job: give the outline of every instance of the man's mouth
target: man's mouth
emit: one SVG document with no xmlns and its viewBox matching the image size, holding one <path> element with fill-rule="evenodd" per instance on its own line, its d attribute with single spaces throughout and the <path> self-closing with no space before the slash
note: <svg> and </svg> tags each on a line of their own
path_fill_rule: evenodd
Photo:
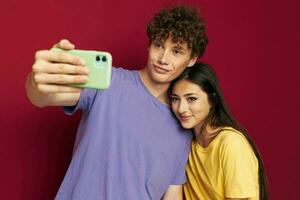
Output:
<svg viewBox="0 0 300 200">
<path fill-rule="evenodd" d="M 167 69 L 164 67 L 162 67 L 158 65 L 153 64 L 154 67 L 157 72 L 160 73 L 164 74 L 169 72 L 170 71 L 172 70 Z"/>
</svg>

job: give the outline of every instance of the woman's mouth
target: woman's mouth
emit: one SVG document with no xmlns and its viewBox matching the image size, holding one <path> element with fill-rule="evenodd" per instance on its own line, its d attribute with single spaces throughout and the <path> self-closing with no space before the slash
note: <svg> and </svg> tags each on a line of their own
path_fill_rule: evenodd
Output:
<svg viewBox="0 0 300 200">
<path fill-rule="evenodd" d="M 191 117 L 192 116 L 179 116 L 180 120 L 181 121 L 185 122 L 189 120 Z"/>
</svg>

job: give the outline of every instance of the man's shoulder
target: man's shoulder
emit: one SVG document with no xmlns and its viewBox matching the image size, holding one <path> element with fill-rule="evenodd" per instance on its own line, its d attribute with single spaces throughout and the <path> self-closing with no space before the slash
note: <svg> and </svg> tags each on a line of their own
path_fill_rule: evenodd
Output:
<svg viewBox="0 0 300 200">
<path fill-rule="evenodd" d="M 112 70 L 112 80 L 115 81 L 135 81 L 138 74 L 138 72 L 136 70 L 126 69 L 122 67 L 113 67 Z"/>
<path fill-rule="evenodd" d="M 137 71 L 132 69 L 127 69 L 123 67 L 113 66 L 112 68 L 112 72 L 116 74 L 121 74 L 128 75 L 132 74 L 137 73 Z"/>
</svg>

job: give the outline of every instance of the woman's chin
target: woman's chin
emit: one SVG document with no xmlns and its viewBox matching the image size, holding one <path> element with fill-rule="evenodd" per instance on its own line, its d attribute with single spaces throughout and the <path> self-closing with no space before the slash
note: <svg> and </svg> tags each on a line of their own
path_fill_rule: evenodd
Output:
<svg viewBox="0 0 300 200">
<path fill-rule="evenodd" d="M 192 129 L 194 127 L 190 124 L 182 123 L 181 124 L 184 129 Z"/>
</svg>

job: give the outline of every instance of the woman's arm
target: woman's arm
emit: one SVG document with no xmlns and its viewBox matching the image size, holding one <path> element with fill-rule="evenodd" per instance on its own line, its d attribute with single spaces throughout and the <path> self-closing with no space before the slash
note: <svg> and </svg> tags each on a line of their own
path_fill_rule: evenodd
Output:
<svg viewBox="0 0 300 200">
<path fill-rule="evenodd" d="M 182 200 L 183 198 L 183 193 L 182 189 L 183 191 L 182 185 L 170 185 L 167 190 L 162 199 L 163 200 Z"/>
</svg>

